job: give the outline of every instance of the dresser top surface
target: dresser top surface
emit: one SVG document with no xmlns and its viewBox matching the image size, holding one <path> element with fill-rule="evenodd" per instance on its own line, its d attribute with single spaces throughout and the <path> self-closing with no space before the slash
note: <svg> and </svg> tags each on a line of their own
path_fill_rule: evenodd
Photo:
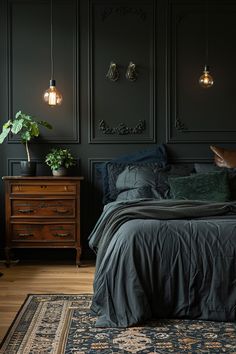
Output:
<svg viewBox="0 0 236 354">
<path fill-rule="evenodd" d="M 39 180 L 48 180 L 52 181 L 65 180 L 82 180 L 85 178 L 82 176 L 65 176 L 61 177 L 49 176 L 35 176 L 31 177 L 15 176 L 3 176 L 2 179 L 5 180 L 23 180 L 27 181 L 32 180 L 36 181 Z"/>
</svg>

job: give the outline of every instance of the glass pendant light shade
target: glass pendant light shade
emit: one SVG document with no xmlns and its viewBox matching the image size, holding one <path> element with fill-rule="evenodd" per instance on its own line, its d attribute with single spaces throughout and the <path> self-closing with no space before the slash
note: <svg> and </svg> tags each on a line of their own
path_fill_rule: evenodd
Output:
<svg viewBox="0 0 236 354">
<path fill-rule="evenodd" d="M 44 101 L 50 106 L 54 106 L 59 105 L 62 103 L 62 97 L 61 93 L 57 90 L 56 85 L 55 87 L 56 83 L 54 79 L 50 80 L 50 85 L 48 89 L 45 92 L 43 96 Z"/>
<path fill-rule="evenodd" d="M 208 88 L 212 87 L 212 86 L 214 82 L 212 77 L 209 72 L 209 66 L 205 65 L 203 73 L 200 77 L 199 80 L 199 84 L 204 88 Z"/>
</svg>

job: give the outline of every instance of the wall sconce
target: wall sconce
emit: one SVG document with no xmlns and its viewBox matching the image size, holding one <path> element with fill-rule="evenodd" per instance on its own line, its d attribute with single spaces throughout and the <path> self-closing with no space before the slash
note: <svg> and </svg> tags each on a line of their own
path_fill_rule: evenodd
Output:
<svg viewBox="0 0 236 354">
<path fill-rule="evenodd" d="M 110 64 L 108 71 L 106 75 L 107 78 L 112 81 L 116 81 L 118 80 L 120 75 L 117 67 L 117 64 L 112 61 Z"/>
<path fill-rule="evenodd" d="M 128 66 L 127 68 L 126 75 L 125 75 L 128 80 L 133 82 L 134 81 L 138 78 L 137 77 L 136 64 L 135 64 L 131 61 Z"/>
</svg>

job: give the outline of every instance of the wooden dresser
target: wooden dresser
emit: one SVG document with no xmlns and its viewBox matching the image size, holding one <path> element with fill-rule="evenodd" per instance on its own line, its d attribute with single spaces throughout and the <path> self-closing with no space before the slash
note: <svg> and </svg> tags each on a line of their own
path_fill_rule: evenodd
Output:
<svg viewBox="0 0 236 354">
<path fill-rule="evenodd" d="M 80 264 L 81 247 L 80 238 L 80 184 L 83 177 L 53 177 L 49 176 L 33 177 L 3 176 L 5 186 L 6 230 L 5 248 L 7 264 L 10 264 L 10 251 L 14 248 L 76 248 L 76 265 Z"/>
</svg>

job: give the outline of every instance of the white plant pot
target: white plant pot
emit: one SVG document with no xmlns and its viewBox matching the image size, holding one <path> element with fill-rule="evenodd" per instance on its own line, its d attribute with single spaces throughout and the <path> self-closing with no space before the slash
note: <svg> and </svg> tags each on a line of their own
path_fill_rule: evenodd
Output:
<svg viewBox="0 0 236 354">
<path fill-rule="evenodd" d="M 67 169 L 64 167 L 60 167 L 56 170 L 52 170 L 53 177 L 54 176 L 60 177 L 62 176 L 66 176 L 67 174 Z"/>
</svg>

